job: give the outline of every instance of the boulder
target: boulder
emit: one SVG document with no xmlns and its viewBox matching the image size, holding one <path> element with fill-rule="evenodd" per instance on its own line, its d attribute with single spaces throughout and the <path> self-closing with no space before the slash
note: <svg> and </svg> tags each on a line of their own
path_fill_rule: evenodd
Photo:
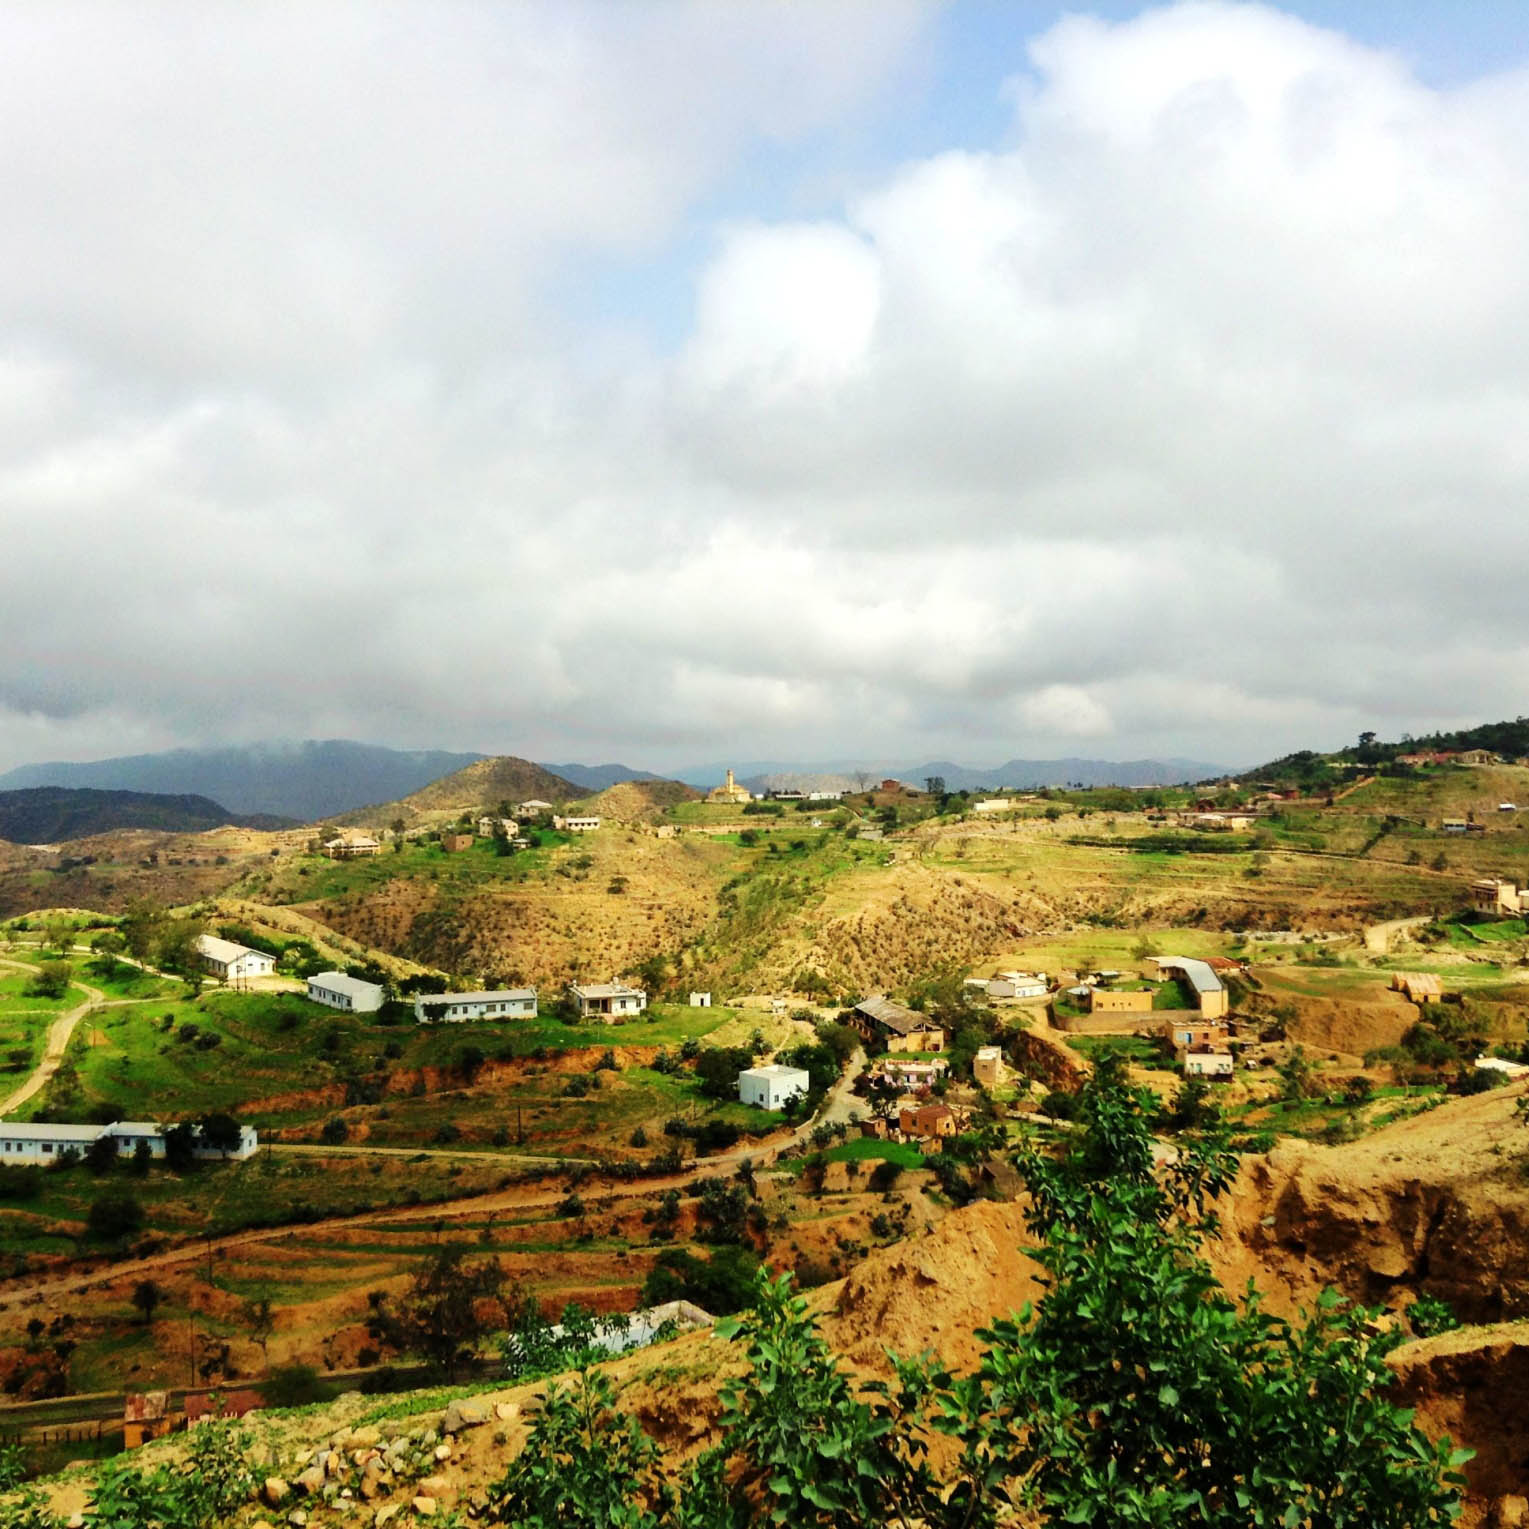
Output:
<svg viewBox="0 0 1529 1529">
<path fill-rule="evenodd" d="M 418 1516 L 425 1517 L 432 1516 L 436 1512 L 437 1504 L 436 1499 L 430 1496 L 421 1494 L 414 1497 L 411 1504 L 413 1510 Z"/>
<path fill-rule="evenodd" d="M 322 1491 L 326 1478 L 324 1467 L 317 1463 L 308 1467 L 295 1478 L 292 1485 L 295 1489 L 307 1495 L 314 1495 Z"/>
<path fill-rule="evenodd" d="M 485 1425 L 487 1421 L 487 1414 L 481 1405 L 468 1401 L 457 1401 L 450 1404 L 443 1414 L 440 1429 L 442 1434 L 456 1434 L 466 1429 Z"/>
<path fill-rule="evenodd" d="M 290 1495 L 291 1490 L 287 1482 L 282 1478 L 273 1476 L 266 1479 L 262 1488 L 262 1495 L 266 1504 L 271 1507 L 279 1507 Z"/>
</svg>

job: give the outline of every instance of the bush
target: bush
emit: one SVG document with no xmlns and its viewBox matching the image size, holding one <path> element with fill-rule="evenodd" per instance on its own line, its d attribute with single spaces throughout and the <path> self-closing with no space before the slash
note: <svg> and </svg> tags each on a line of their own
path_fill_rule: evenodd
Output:
<svg viewBox="0 0 1529 1529">
<path fill-rule="evenodd" d="M 144 1223 L 143 1207 L 129 1188 L 119 1186 L 106 1189 L 92 1201 L 87 1216 L 87 1226 L 90 1237 L 100 1241 L 114 1241 L 126 1238 L 141 1230 Z"/>
<path fill-rule="evenodd" d="M 329 1119 L 324 1125 L 321 1132 L 321 1140 L 327 1145 L 339 1145 L 345 1143 L 348 1139 L 350 1134 L 348 1124 L 342 1117 L 337 1116 Z"/>
<path fill-rule="evenodd" d="M 293 1407 L 306 1405 L 326 1399 L 329 1391 L 312 1365 L 294 1363 L 274 1369 L 262 1387 L 267 1403 L 273 1407 Z"/>
</svg>

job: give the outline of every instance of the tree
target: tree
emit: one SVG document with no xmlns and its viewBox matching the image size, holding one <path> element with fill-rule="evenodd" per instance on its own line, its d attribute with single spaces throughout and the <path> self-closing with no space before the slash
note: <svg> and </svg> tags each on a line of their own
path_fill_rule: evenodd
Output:
<svg viewBox="0 0 1529 1529">
<path fill-rule="evenodd" d="M 131 1296 L 131 1304 L 140 1314 L 142 1323 L 146 1325 L 152 1321 L 154 1312 L 161 1303 L 163 1294 L 160 1286 L 152 1279 L 145 1279 L 136 1283 Z"/>
<path fill-rule="evenodd" d="M 1314 1089 L 1313 1067 L 1302 1046 L 1297 1045 L 1277 1070 L 1280 1081 L 1280 1098 L 1293 1102 L 1308 1098 Z"/>
<path fill-rule="evenodd" d="M 233 1115 L 226 1112 L 212 1112 L 201 1117 L 197 1124 L 198 1140 L 203 1149 L 219 1152 L 225 1157 L 230 1153 L 238 1151 L 242 1143 L 242 1132 L 239 1122 Z"/>
<path fill-rule="evenodd" d="M 453 1381 L 462 1355 L 473 1349 L 482 1337 L 502 1324 L 502 1308 L 498 1299 L 504 1283 L 504 1273 L 496 1261 L 488 1258 L 475 1264 L 467 1263 L 465 1248 L 447 1244 L 439 1248 L 415 1275 L 396 1329 L 398 1346 L 418 1352 Z M 492 1306 L 492 1315 L 481 1308 Z"/>
<path fill-rule="evenodd" d="M 54 999 L 64 998 L 68 990 L 72 973 L 69 962 L 55 960 L 42 962 L 27 986 L 28 995 Z"/>
<path fill-rule="evenodd" d="M 97 1176 L 110 1171 L 118 1162 L 119 1148 L 118 1138 L 102 1132 L 85 1150 L 84 1160 L 88 1169 Z"/>
<path fill-rule="evenodd" d="M 925 778 L 925 791 L 931 796 L 943 799 L 946 795 L 946 782 L 943 776 L 935 775 Z"/>
<path fill-rule="evenodd" d="M 194 1166 L 198 1138 L 197 1127 L 192 1122 L 177 1122 L 164 1130 L 165 1163 L 174 1172 L 183 1172 Z"/>
<path fill-rule="evenodd" d="M 274 1313 L 271 1300 L 268 1296 L 247 1298 L 241 1309 L 242 1318 L 249 1329 L 251 1338 L 262 1349 L 262 1362 L 268 1366 L 268 1344 L 274 1329 Z"/>
<path fill-rule="evenodd" d="M 96 958 L 92 964 L 103 977 L 110 979 L 121 967 L 120 957 L 127 947 L 127 942 L 119 932 L 109 930 L 97 935 L 90 943 Z"/>
<path fill-rule="evenodd" d="M 120 923 L 120 928 L 128 949 L 138 961 L 148 961 L 154 954 L 160 931 L 168 916 L 163 906 L 151 900 L 140 899 L 131 902 Z"/>
</svg>

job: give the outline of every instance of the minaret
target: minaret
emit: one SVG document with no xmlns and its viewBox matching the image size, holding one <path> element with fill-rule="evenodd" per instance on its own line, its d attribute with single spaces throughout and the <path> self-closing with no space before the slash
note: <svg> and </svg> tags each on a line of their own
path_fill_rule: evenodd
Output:
<svg viewBox="0 0 1529 1529">
<path fill-rule="evenodd" d="M 733 769 L 729 768 L 726 771 L 726 792 L 729 797 L 733 795 L 735 790 Z"/>
</svg>

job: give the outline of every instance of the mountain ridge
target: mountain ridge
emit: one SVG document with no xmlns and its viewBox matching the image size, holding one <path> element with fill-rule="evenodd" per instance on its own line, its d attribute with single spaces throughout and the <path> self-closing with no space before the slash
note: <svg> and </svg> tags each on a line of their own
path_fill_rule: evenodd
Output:
<svg viewBox="0 0 1529 1529">
<path fill-rule="evenodd" d="M 269 814 L 234 814 L 206 796 L 41 786 L 0 792 L 0 839 L 19 844 L 59 843 L 123 829 L 145 829 L 168 832 L 198 832 L 226 826 L 273 830 L 297 826 L 297 820 Z"/>
</svg>

